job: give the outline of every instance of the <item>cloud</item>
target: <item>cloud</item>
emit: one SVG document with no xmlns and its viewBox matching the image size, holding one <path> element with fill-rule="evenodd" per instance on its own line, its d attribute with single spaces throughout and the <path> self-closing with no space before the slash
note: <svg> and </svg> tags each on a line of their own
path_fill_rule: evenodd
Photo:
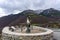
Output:
<svg viewBox="0 0 60 40">
<path fill-rule="evenodd" d="M 51 7 L 56 9 L 60 9 L 60 0 L 0 0 L 0 7 L 2 11 L 3 9 L 2 14 L 4 11 L 4 14 L 10 14 L 15 13 L 15 15 L 18 11 L 21 11 L 29 9 L 37 10 L 40 9 L 44 9 L 51 8 Z M 16 10 L 16 13 L 15 12 Z M 1 13 L 0 12 L 0 14 L 1 14 Z"/>
<path fill-rule="evenodd" d="M 6 14 L 4 9 L 0 8 L 0 17 L 7 15 L 9 14 Z"/>
<path fill-rule="evenodd" d="M 23 11 L 15 10 L 11 13 L 16 14 L 21 12 Z"/>
<path fill-rule="evenodd" d="M 8 10 L 20 10 L 33 9 L 41 9 L 39 8 L 43 9 L 47 8 L 52 7 L 56 4 L 57 4 L 57 1 L 59 4 L 60 1 L 59 0 L 55 1 L 57 0 L 35 0 L 37 1 L 33 0 L 2 0 L 1 2 L 0 0 L 1 4 L 0 2 L 0 7 L 4 8 Z"/>
</svg>

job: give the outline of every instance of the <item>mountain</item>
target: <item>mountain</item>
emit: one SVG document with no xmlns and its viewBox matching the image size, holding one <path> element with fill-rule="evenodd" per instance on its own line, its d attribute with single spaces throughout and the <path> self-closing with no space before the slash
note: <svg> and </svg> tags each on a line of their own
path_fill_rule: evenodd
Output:
<svg viewBox="0 0 60 40">
<path fill-rule="evenodd" d="M 51 9 L 47 9 L 40 13 L 40 15 L 49 16 L 47 17 L 52 16 L 60 16 L 60 11 L 53 8 L 49 8 Z"/>
<path fill-rule="evenodd" d="M 52 8 L 44 10 L 43 11 L 37 10 L 25 10 L 22 12 L 17 14 L 13 14 L 6 16 L 0 18 L 0 33 L 1 33 L 3 28 L 6 26 L 12 26 L 17 25 L 22 23 L 26 23 L 26 20 L 29 15 L 31 17 L 30 21 L 31 19 L 31 24 L 40 24 L 38 25 L 43 24 L 47 24 L 51 22 L 54 22 L 52 23 L 56 22 L 60 23 L 60 11 Z M 40 14 L 39 15 L 39 13 L 40 13 Z M 40 16 L 41 15 L 43 16 Z"/>
<path fill-rule="evenodd" d="M 44 11 L 42 10 L 34 10 L 35 13 L 39 14 Z"/>
<path fill-rule="evenodd" d="M 21 12 L 22 14 L 27 15 L 36 14 L 34 10 L 23 10 L 25 11 Z"/>
<path fill-rule="evenodd" d="M 39 14 L 38 14 L 33 10 L 25 10 L 19 14 L 22 14 L 28 17 L 29 15 L 31 18 L 34 17 L 39 16 Z"/>
</svg>

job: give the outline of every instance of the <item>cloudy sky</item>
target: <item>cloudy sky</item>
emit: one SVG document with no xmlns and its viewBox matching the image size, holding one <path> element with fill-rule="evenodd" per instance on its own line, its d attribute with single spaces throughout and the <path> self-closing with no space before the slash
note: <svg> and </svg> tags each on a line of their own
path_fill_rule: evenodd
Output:
<svg viewBox="0 0 60 40">
<path fill-rule="evenodd" d="M 24 10 L 31 9 L 36 10 L 41 9 L 54 8 L 60 10 L 60 0 L 0 0 L 0 17 L 6 15 L 11 14 L 15 14 Z"/>
</svg>

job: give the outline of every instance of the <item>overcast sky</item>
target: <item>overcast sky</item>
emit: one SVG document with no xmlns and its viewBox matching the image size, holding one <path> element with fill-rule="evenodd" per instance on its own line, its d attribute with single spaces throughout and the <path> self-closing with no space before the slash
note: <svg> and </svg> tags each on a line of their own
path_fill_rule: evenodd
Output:
<svg viewBox="0 0 60 40">
<path fill-rule="evenodd" d="M 53 8 L 58 9 L 60 10 L 60 0 L 0 0 L 0 17 L 6 15 L 11 14 L 15 14 L 24 10 L 30 9 L 34 10 L 43 9 Z"/>
</svg>

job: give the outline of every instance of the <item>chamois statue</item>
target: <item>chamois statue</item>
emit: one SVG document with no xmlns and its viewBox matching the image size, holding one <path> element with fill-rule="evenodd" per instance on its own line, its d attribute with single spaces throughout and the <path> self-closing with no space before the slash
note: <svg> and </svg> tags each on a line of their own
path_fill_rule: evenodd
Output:
<svg viewBox="0 0 60 40">
<path fill-rule="evenodd" d="M 26 32 L 29 33 L 31 32 L 30 27 L 30 18 L 29 20 L 30 16 L 28 16 L 27 19 L 27 27 L 26 25 L 27 29 Z"/>
</svg>

